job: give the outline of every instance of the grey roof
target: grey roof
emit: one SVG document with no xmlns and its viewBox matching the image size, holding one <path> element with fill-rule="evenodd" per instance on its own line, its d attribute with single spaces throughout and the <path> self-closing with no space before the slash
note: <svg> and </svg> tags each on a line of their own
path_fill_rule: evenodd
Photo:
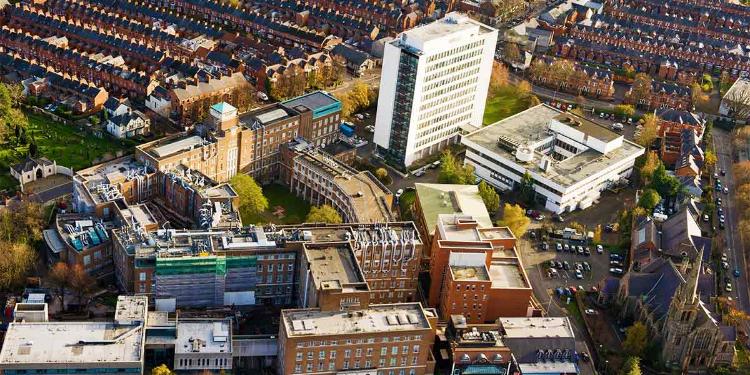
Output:
<svg viewBox="0 0 750 375">
<path fill-rule="evenodd" d="M 701 117 L 696 114 L 689 111 L 670 108 L 665 108 L 661 109 L 657 109 L 654 114 L 660 119 L 671 122 L 683 124 L 698 126 L 702 127 L 705 122 Z"/>
<path fill-rule="evenodd" d="M 302 106 L 312 111 L 314 111 L 318 109 L 338 102 L 335 98 L 328 94 L 321 91 L 316 91 L 311 93 L 291 99 L 281 103 L 284 107 L 295 109 L 299 106 Z"/>
<path fill-rule="evenodd" d="M 684 252 L 691 260 L 695 260 L 698 254 L 699 248 L 696 247 L 694 240 L 701 237 L 701 231 L 699 226 L 686 206 L 667 219 L 662 225 L 661 248 L 665 254 L 675 257 L 682 257 Z M 705 246 L 705 241 L 700 241 L 700 246 Z"/>
<path fill-rule="evenodd" d="M 361 65 L 371 58 L 369 55 L 350 46 L 342 43 L 335 46 L 332 50 L 333 54 L 342 56 L 348 61 L 356 65 Z"/>
<path fill-rule="evenodd" d="M 657 319 L 665 315 L 676 292 L 680 286 L 686 282 L 685 279 L 670 259 L 660 258 L 649 264 L 640 272 L 631 271 L 628 276 L 627 291 L 628 296 L 640 298 Z"/>
<path fill-rule="evenodd" d="M 38 166 L 45 166 L 53 163 L 48 159 L 46 157 L 34 158 L 27 156 L 25 160 L 17 164 L 12 167 L 16 172 L 20 173 L 27 172 L 32 170 Z"/>
</svg>

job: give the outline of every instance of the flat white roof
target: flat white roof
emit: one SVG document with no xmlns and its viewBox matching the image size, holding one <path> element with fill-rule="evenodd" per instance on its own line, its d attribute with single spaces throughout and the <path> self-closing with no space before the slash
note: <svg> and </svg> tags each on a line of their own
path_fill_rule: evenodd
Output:
<svg viewBox="0 0 750 375">
<path fill-rule="evenodd" d="M 185 138 L 157 147 L 152 150 L 157 157 L 163 157 L 171 155 L 181 151 L 187 150 L 199 145 L 203 142 L 200 136 L 190 136 Z"/>
<path fill-rule="evenodd" d="M 175 344 L 175 354 L 192 354 L 209 353 L 211 354 L 224 353 L 231 355 L 232 349 L 230 330 L 230 325 L 227 320 L 209 321 L 190 321 L 180 320 L 177 326 L 177 338 Z"/>
<path fill-rule="evenodd" d="M 116 363 L 120 366 L 131 362 L 133 367 L 140 367 L 142 362 L 143 325 L 119 325 L 109 322 L 39 322 L 37 323 L 10 323 L 0 355 L 0 368 L 22 368 L 39 364 L 74 364 L 78 366 L 92 365 L 101 366 L 105 363 Z"/>
<path fill-rule="evenodd" d="M 510 338 L 533 338 L 556 337 L 574 337 L 570 322 L 567 317 L 523 317 L 521 318 L 499 318 L 500 322 L 505 332 L 505 337 Z"/>
<path fill-rule="evenodd" d="M 496 30 L 488 26 L 473 20 L 466 15 L 458 12 L 451 12 L 441 19 L 428 24 L 417 27 L 402 33 L 398 42 L 421 51 L 428 48 L 432 47 L 425 45 L 432 41 L 438 41 L 455 36 L 458 38 L 473 35 L 496 31 Z"/>
<path fill-rule="evenodd" d="M 421 330 L 431 328 L 425 312 L 420 303 L 403 303 L 401 304 L 373 305 L 366 309 L 353 311 L 321 311 L 317 309 L 287 310 L 282 311 L 282 318 L 288 337 L 312 335 L 323 335 L 362 334 L 380 332 L 405 331 Z"/>
</svg>

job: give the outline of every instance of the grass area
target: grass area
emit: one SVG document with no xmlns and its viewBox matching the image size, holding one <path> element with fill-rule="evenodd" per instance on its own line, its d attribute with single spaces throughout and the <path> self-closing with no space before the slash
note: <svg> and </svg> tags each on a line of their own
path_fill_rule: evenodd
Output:
<svg viewBox="0 0 750 375">
<path fill-rule="evenodd" d="M 583 317 L 575 297 L 570 295 L 570 303 L 566 305 L 565 302 L 567 299 L 567 297 L 563 297 L 561 301 L 562 301 L 562 305 L 571 317 L 575 320 L 580 324 L 583 325 Z"/>
<path fill-rule="evenodd" d="M 269 203 L 269 209 L 262 213 L 249 218 L 242 218 L 244 224 L 250 224 L 255 223 L 264 224 L 268 223 L 283 224 L 294 224 L 303 222 L 310 210 L 310 204 L 291 193 L 286 187 L 276 184 L 263 186 L 263 192 Z M 276 215 L 273 213 L 281 213 L 283 210 L 283 215 Z"/>
<path fill-rule="evenodd" d="M 511 85 L 507 85 L 491 93 L 488 96 L 486 103 L 483 124 L 487 125 L 491 124 L 525 110 L 528 107 L 526 101 L 519 97 L 515 86 Z"/>
<path fill-rule="evenodd" d="M 99 138 L 75 125 L 66 125 L 56 122 L 45 116 L 36 113 L 26 112 L 29 122 L 26 134 L 29 143 L 34 142 L 38 145 L 38 155 L 56 161 L 58 165 L 69 167 L 78 170 L 92 165 L 93 161 L 106 157 L 114 157 L 117 151 L 128 151 L 135 145 L 134 141 L 126 140 L 117 140 L 108 136 Z M 28 152 L 29 145 L 18 145 L 14 135 L 10 135 L 8 143 L 0 146 L 0 190 L 15 188 L 17 181 L 10 176 L 9 167 L 23 160 Z"/>
</svg>

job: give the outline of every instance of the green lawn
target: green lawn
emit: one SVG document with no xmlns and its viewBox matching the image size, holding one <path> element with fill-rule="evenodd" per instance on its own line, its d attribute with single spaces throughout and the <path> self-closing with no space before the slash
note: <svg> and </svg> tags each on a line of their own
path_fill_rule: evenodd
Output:
<svg viewBox="0 0 750 375">
<path fill-rule="evenodd" d="M 135 144 L 132 140 L 117 140 L 106 135 L 101 139 L 75 125 L 66 125 L 54 121 L 42 115 L 27 112 L 29 123 L 26 133 L 29 143 L 33 141 L 37 143 L 39 155 L 55 161 L 61 166 L 72 167 L 75 171 L 92 165 L 93 161 L 105 156 L 109 157 L 115 156 L 117 151 L 129 152 Z M 23 160 L 28 153 L 28 145 L 20 145 L 16 143 L 15 135 L 11 135 L 7 143 L 0 146 L 0 190 L 14 188 L 18 182 L 10 176 L 9 167 Z"/>
<path fill-rule="evenodd" d="M 488 95 L 488 98 L 486 102 L 483 124 L 488 125 L 520 112 L 527 108 L 527 104 L 523 99 L 519 97 L 515 86 L 511 85 L 507 85 Z"/>
<path fill-rule="evenodd" d="M 416 191 L 405 191 L 399 199 L 399 207 L 401 215 L 401 220 L 414 220 L 413 213 L 413 205 L 416 200 Z"/>
<path fill-rule="evenodd" d="M 269 209 L 259 215 L 255 215 L 249 218 L 242 218 L 244 224 L 250 224 L 254 223 L 259 224 L 273 223 L 278 224 L 295 224 L 303 222 L 307 215 L 310 209 L 310 204 L 298 197 L 292 194 L 286 187 L 276 184 L 263 186 L 263 192 L 269 203 Z M 273 214 L 277 212 L 282 212 L 279 207 L 283 208 L 283 216 Z"/>
</svg>

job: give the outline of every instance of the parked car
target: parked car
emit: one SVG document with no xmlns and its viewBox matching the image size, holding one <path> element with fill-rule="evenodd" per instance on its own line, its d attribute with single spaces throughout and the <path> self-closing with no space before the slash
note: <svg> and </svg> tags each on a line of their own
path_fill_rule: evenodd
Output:
<svg viewBox="0 0 750 375">
<path fill-rule="evenodd" d="M 584 310 L 585 314 L 590 315 L 595 315 L 599 313 L 596 310 L 592 309 L 586 309 Z"/>
<path fill-rule="evenodd" d="M 726 187 L 723 188 L 723 193 L 726 194 L 730 193 L 729 192 L 728 188 Z"/>
<path fill-rule="evenodd" d="M 603 252 L 603 246 L 599 244 L 597 245 L 596 246 L 596 251 L 598 254 L 602 254 Z"/>
<path fill-rule="evenodd" d="M 726 262 L 728 259 L 728 257 L 726 253 L 722 253 L 721 258 L 722 261 Z"/>
<path fill-rule="evenodd" d="M 570 247 L 567 243 L 563 245 L 564 251 L 567 252 L 569 251 Z"/>
<path fill-rule="evenodd" d="M 570 270 L 570 265 L 567 261 L 563 261 L 563 268 L 566 270 Z"/>
<path fill-rule="evenodd" d="M 558 243 L 556 243 L 556 251 L 560 252 L 561 250 L 562 252 L 563 248 L 562 244 Z"/>
<path fill-rule="evenodd" d="M 548 251 L 549 247 L 548 243 L 544 242 L 541 245 L 541 249 L 546 251 L 547 249 Z"/>
<path fill-rule="evenodd" d="M 589 263 L 587 262 L 583 262 L 583 267 L 585 271 L 591 271 L 591 267 Z"/>
<path fill-rule="evenodd" d="M 708 222 L 709 220 L 709 216 L 706 214 L 703 215 L 703 220 L 704 222 Z"/>
<path fill-rule="evenodd" d="M 610 260 L 614 260 L 618 261 L 622 260 L 622 257 L 618 254 L 613 253 L 611 254 L 610 255 Z"/>
<path fill-rule="evenodd" d="M 609 272 L 616 275 L 622 275 L 624 273 L 622 268 L 611 268 L 610 267 Z"/>
<path fill-rule="evenodd" d="M 363 115 L 358 113 L 359 114 L 355 114 L 354 117 L 358 120 L 364 120 L 364 116 Z"/>
<path fill-rule="evenodd" d="M 591 252 L 587 246 L 584 250 L 584 255 L 586 256 L 590 256 L 591 254 Z"/>
<path fill-rule="evenodd" d="M 556 262 L 553 260 L 549 260 L 548 265 L 551 268 L 555 268 L 556 266 Z"/>
<path fill-rule="evenodd" d="M 732 285 L 731 283 L 727 283 L 725 287 L 725 291 L 728 292 L 732 292 Z"/>
<path fill-rule="evenodd" d="M 579 279 L 583 279 L 583 275 L 581 271 L 580 270 L 576 270 L 575 273 L 575 278 L 581 280 Z"/>
<path fill-rule="evenodd" d="M 404 191 L 402 190 L 404 189 L 398 189 L 396 192 L 395 197 L 398 198 L 402 195 Z"/>
<path fill-rule="evenodd" d="M 739 269 L 735 269 L 733 273 L 734 277 L 739 277 L 740 275 L 741 274 Z"/>
<path fill-rule="evenodd" d="M 611 261 L 610 262 L 610 266 L 619 267 L 623 267 L 623 264 L 619 261 L 613 260 Z"/>
<path fill-rule="evenodd" d="M 564 267 L 562 262 L 558 261 L 556 263 L 556 268 L 559 269 L 563 269 Z"/>
<path fill-rule="evenodd" d="M 722 268 L 726 270 L 730 269 L 729 268 L 729 263 L 725 261 L 724 260 L 721 264 Z"/>
<path fill-rule="evenodd" d="M 442 161 L 438 160 L 430 164 L 430 168 L 432 169 L 436 168 L 440 166 L 441 162 Z"/>
<path fill-rule="evenodd" d="M 584 250 L 582 246 L 577 246 L 577 252 L 579 255 L 583 255 L 584 254 Z"/>
</svg>

